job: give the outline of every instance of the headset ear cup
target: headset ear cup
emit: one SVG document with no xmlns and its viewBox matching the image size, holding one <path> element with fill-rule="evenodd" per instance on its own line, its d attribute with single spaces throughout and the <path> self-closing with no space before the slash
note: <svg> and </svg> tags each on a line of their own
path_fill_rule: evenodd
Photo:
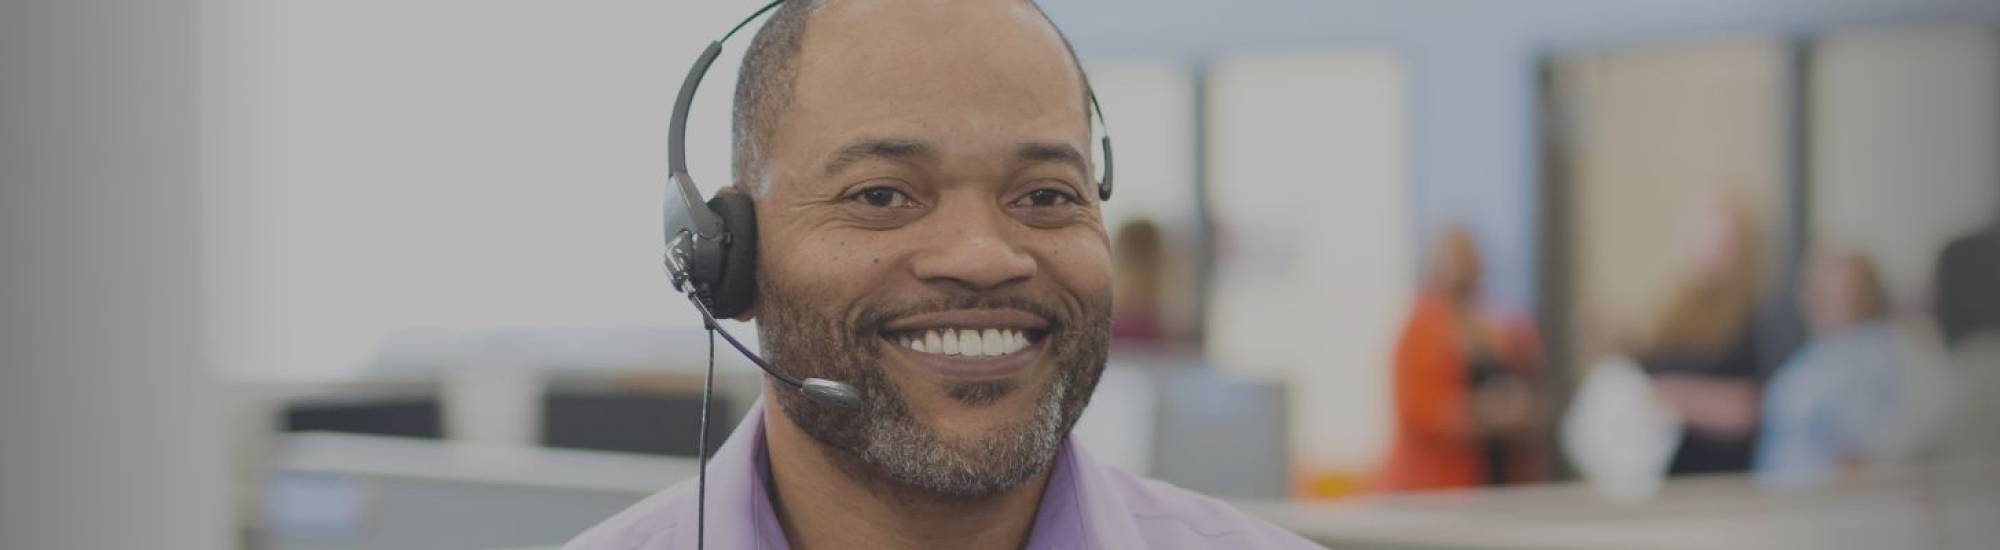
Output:
<svg viewBox="0 0 2000 550">
<path fill-rule="evenodd" d="M 724 192 L 711 199 L 707 204 L 722 219 L 728 239 L 723 251 L 721 276 L 711 289 L 709 303 L 710 310 L 718 318 L 735 318 L 747 311 L 755 300 L 758 249 L 757 226 L 753 200 L 745 193 Z"/>
</svg>

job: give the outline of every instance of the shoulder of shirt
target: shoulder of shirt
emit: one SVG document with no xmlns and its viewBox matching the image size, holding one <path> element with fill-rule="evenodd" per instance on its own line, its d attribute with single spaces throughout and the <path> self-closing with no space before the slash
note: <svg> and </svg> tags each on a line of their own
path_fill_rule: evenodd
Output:
<svg viewBox="0 0 2000 550">
<path fill-rule="evenodd" d="M 564 545 L 561 550 L 649 550 L 668 547 L 667 543 L 678 529 L 682 515 L 695 498 L 696 484 L 692 479 L 679 482 L 644 499 L 585 531 Z"/>
<path fill-rule="evenodd" d="M 1221 547 L 1253 549 L 1323 548 L 1290 532 L 1241 511 L 1226 502 L 1157 480 L 1143 478 L 1115 468 L 1100 466 L 1098 470 L 1107 486 L 1113 489 L 1150 547 L 1171 548 L 1176 541 L 1201 540 L 1204 547 Z M 681 518 L 694 498 L 695 485 L 689 479 L 660 491 L 591 528 L 563 546 L 563 550 L 650 550 L 667 547 L 678 529 Z"/>
<path fill-rule="evenodd" d="M 1204 547 L 1222 547 L 1246 549 L 1324 548 L 1291 532 L 1244 512 L 1223 501 L 1158 480 L 1145 478 L 1111 467 L 1099 467 L 1107 483 L 1116 488 L 1127 509 L 1151 547 L 1172 547 L 1172 542 L 1196 538 L 1204 541 Z"/>
</svg>

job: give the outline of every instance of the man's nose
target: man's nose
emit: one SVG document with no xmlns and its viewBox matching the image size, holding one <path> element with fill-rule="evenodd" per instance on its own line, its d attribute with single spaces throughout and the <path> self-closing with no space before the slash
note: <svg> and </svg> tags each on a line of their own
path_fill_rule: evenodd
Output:
<svg viewBox="0 0 2000 550">
<path fill-rule="evenodd" d="M 985 290 L 1028 279 L 1035 275 L 1038 266 L 1034 257 L 1021 247 L 1018 239 L 1025 237 L 997 207 L 977 209 L 964 209 L 959 212 L 938 212 L 938 223 L 927 230 L 933 232 L 922 251 L 912 263 L 915 276 L 927 283 L 960 286 L 972 290 Z"/>
</svg>

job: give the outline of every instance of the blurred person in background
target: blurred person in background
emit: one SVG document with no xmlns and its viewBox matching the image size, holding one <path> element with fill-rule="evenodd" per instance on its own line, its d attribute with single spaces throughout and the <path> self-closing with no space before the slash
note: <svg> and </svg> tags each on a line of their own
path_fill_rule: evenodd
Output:
<svg viewBox="0 0 2000 550">
<path fill-rule="evenodd" d="M 1946 426 L 1940 434 L 1942 450 L 1949 457 L 2000 457 L 2000 429 L 1992 424 L 2000 417 L 2000 390 L 2000 221 L 1983 231 L 1957 239 L 1944 248 L 1937 261 L 1932 290 L 1932 312 L 1953 368 L 1953 407 Z"/>
<path fill-rule="evenodd" d="M 1471 234 L 1457 227 L 1444 233 L 1438 243 L 1428 275 L 1396 347 L 1394 368 L 1395 436 L 1386 466 L 1375 479 L 1378 490 L 1395 491 L 1456 488 L 1540 480 L 1546 460 L 1539 438 L 1543 405 L 1535 389 L 1540 367 L 1540 351 L 1537 337 L 1526 322 L 1502 322 L 1483 311 L 1479 288 L 1481 262 Z"/>
<path fill-rule="evenodd" d="M 1149 220 L 1140 219 L 1126 222 L 1115 233 L 1113 249 L 1115 286 L 1112 335 L 1115 345 L 1156 344 L 1169 338 L 1162 312 L 1165 261 L 1161 234 L 1157 226 Z"/>
<path fill-rule="evenodd" d="M 1743 471 L 1749 468 L 1758 430 L 1760 378 L 1755 316 L 1760 297 L 1760 249 L 1754 224 L 1742 204 L 1721 197 L 1704 200 L 1683 228 L 1683 252 L 1688 268 L 1643 342 L 1624 344 L 1651 379 L 1656 397 L 1676 413 L 1684 425 L 1681 442 L 1670 462 L 1669 475 Z"/>
<path fill-rule="evenodd" d="M 1767 388 L 1763 409 L 1762 430 L 1755 461 L 1756 477 L 1763 487 L 1778 490 L 1800 490 L 1823 486 L 1843 470 L 1913 458 L 1925 443 L 1944 395 L 1928 349 L 1929 331 L 1914 330 L 1892 321 L 1879 275 L 1870 259 L 1855 253 L 1820 251 L 1809 261 L 1799 302 L 1812 340 L 1777 369 Z"/>
</svg>

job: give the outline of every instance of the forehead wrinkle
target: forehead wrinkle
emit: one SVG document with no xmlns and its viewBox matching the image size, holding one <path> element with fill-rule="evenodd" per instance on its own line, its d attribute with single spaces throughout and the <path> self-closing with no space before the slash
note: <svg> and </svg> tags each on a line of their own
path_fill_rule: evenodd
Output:
<svg viewBox="0 0 2000 550">
<path fill-rule="evenodd" d="M 835 152 L 823 171 L 823 176 L 828 177 L 836 176 L 854 164 L 864 160 L 877 159 L 901 162 L 934 159 L 937 155 L 937 149 L 928 143 L 919 140 L 906 138 L 880 138 L 876 139 L 864 139 L 848 144 Z"/>
</svg>

